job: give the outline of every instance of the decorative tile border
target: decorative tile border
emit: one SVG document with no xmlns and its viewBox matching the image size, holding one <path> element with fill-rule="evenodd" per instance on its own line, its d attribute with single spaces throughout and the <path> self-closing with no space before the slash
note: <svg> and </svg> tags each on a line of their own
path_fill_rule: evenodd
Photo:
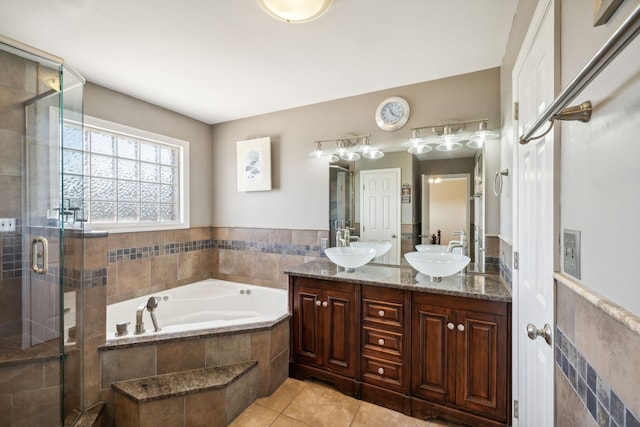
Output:
<svg viewBox="0 0 640 427">
<path fill-rule="evenodd" d="M 324 256 L 320 245 L 283 244 L 277 243 L 257 242 L 233 240 L 213 240 L 212 248 L 217 249 L 236 250 L 257 252 L 287 255 L 309 256 L 313 256 L 317 257 Z"/>
<path fill-rule="evenodd" d="M 560 328 L 556 326 L 556 336 L 555 359 L 557 366 L 567 379 L 595 421 L 602 427 L 640 427 L 640 418 L 634 415 L 608 384 L 595 370 L 589 363 L 584 356 L 567 337 Z"/>
<path fill-rule="evenodd" d="M 84 272 L 80 270 L 74 270 L 65 268 L 63 271 L 64 283 L 65 287 L 79 290 L 80 289 L 88 289 L 101 286 L 106 286 L 107 282 L 107 268 L 101 268 L 93 270 L 85 270 Z M 32 275 L 32 279 L 40 280 L 49 283 L 57 285 L 61 283 L 61 277 L 59 265 L 53 265 L 49 267 L 47 274 L 41 275 L 28 271 Z"/>
<path fill-rule="evenodd" d="M 502 257 L 501 256 L 498 260 L 498 264 L 499 272 L 501 276 L 504 280 L 508 287 L 512 290 L 512 274 L 511 269 L 507 266 Z"/>
<path fill-rule="evenodd" d="M 212 241 L 208 239 L 206 240 L 199 240 L 161 244 L 149 246 L 129 248 L 124 248 L 108 251 L 107 259 L 109 263 L 121 262 L 124 261 L 150 258 L 172 254 L 176 254 L 201 250 L 212 249 Z"/>
</svg>

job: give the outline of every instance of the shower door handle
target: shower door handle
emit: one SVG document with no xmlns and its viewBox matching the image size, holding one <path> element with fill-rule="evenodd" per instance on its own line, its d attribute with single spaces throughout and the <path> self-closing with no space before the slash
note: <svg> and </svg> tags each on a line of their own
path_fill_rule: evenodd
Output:
<svg viewBox="0 0 640 427">
<path fill-rule="evenodd" d="M 32 269 L 35 273 L 40 274 L 46 274 L 48 270 L 48 265 L 49 261 L 48 256 L 48 240 L 45 238 L 40 236 L 32 240 L 32 249 L 31 253 L 32 261 Z M 38 251 L 38 244 L 40 243 L 42 247 L 42 257 L 43 259 L 42 268 L 39 267 L 38 262 L 38 256 L 40 255 Z"/>
</svg>

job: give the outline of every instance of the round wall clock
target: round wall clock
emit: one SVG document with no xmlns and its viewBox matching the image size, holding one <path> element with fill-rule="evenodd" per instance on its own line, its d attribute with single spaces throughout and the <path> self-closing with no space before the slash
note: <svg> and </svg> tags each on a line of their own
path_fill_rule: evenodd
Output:
<svg viewBox="0 0 640 427">
<path fill-rule="evenodd" d="M 377 124 L 382 130 L 389 131 L 393 131 L 402 128 L 408 121 L 410 113 L 410 108 L 408 103 L 404 98 L 395 96 L 385 99 L 378 107 L 375 114 L 375 119 Z"/>
</svg>

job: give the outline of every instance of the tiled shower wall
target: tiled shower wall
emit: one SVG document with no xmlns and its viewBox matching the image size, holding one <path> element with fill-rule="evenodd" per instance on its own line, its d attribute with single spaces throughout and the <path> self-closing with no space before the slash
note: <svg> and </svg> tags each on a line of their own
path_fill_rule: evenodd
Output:
<svg viewBox="0 0 640 427">
<path fill-rule="evenodd" d="M 556 346 L 555 350 L 556 426 L 579 426 L 640 427 L 640 395 L 638 387 L 640 383 L 640 319 L 564 276 L 558 275 L 556 283 Z"/>
</svg>

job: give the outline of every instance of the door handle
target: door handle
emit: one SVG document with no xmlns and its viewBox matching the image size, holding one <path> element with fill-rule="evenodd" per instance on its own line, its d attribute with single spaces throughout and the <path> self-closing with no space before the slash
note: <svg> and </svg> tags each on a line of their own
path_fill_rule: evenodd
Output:
<svg viewBox="0 0 640 427">
<path fill-rule="evenodd" d="M 32 244 L 31 256 L 32 260 L 32 269 L 35 273 L 40 274 L 46 274 L 48 271 L 48 266 L 49 262 L 48 257 L 48 240 L 45 238 L 40 236 L 33 239 Z M 42 268 L 39 267 L 38 262 L 38 244 L 41 244 L 42 248 L 42 253 L 43 261 Z"/>
<path fill-rule="evenodd" d="M 549 324 L 545 324 L 542 329 L 537 329 L 536 326 L 531 323 L 527 325 L 527 334 L 530 339 L 534 340 L 538 337 L 543 337 L 547 344 L 551 346 L 552 344 L 552 335 L 551 328 Z"/>
<path fill-rule="evenodd" d="M 395 239 L 397 237 L 396 234 L 392 234 L 391 237 L 391 238 Z"/>
</svg>

